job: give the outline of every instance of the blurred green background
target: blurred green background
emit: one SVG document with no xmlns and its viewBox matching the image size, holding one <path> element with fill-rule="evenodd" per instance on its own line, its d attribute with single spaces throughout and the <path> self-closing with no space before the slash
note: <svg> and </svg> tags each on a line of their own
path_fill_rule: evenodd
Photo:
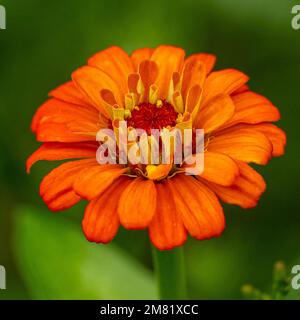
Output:
<svg viewBox="0 0 300 320">
<path fill-rule="evenodd" d="M 29 0 L 1 0 L 7 11 L 7 30 L 0 30 L 0 112 L 1 116 L 0 197 L 0 263 L 7 268 L 7 290 L 0 290 L 0 299 L 53 299 L 80 298 L 84 299 L 157 298 L 147 233 L 121 230 L 113 243 L 105 246 L 86 243 L 80 225 L 85 203 L 80 204 L 64 213 L 51 213 L 38 196 L 38 186 L 42 177 L 54 164 L 40 163 L 34 167 L 30 176 L 25 174 L 25 160 L 38 145 L 29 128 L 31 119 L 36 109 L 46 98 L 51 89 L 68 80 L 72 71 L 85 63 L 86 59 L 96 52 L 112 45 L 119 45 L 129 52 L 139 47 L 154 47 L 160 44 L 170 44 L 182 47 L 189 53 L 208 52 L 218 55 L 217 68 L 231 67 L 240 69 L 249 75 L 252 89 L 268 97 L 281 110 L 282 118 L 279 124 L 287 132 L 288 145 L 285 157 L 272 160 L 268 167 L 259 168 L 269 185 L 257 208 L 246 211 L 232 206 L 225 206 L 227 222 L 227 228 L 221 238 L 200 242 L 190 239 L 185 247 L 189 293 L 191 299 L 241 299 L 240 286 L 248 282 L 265 290 L 271 286 L 271 270 L 275 261 L 283 260 L 289 265 L 300 264 L 299 155 L 299 122 L 300 31 L 293 30 L 291 26 L 291 9 L 298 1 L 280 0 L 213 0 L 157 1 L 75 0 L 53 1 Z"/>
</svg>

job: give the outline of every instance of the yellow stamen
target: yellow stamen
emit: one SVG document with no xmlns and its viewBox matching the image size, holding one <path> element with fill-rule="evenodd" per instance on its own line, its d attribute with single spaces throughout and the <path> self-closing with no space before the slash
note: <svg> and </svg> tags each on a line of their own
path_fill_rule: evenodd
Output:
<svg viewBox="0 0 300 320">
<path fill-rule="evenodd" d="M 158 94 L 158 90 L 157 86 L 153 84 L 153 85 L 150 86 L 149 93 L 149 101 L 151 104 L 155 104 L 156 100 L 157 102 Z"/>
<path fill-rule="evenodd" d="M 159 99 L 158 101 L 157 99 L 156 106 L 159 108 L 163 106 L 163 103 L 161 99 Z"/>
<path fill-rule="evenodd" d="M 124 116 L 124 118 L 128 118 L 131 117 L 131 111 L 127 109 L 125 109 Z"/>
</svg>

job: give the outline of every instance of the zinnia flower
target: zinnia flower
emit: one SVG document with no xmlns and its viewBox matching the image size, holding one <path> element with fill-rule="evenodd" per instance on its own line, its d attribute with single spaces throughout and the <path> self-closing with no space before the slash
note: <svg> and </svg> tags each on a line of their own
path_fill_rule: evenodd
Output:
<svg viewBox="0 0 300 320">
<path fill-rule="evenodd" d="M 212 71 L 215 63 L 215 56 L 203 53 L 190 55 L 186 59 L 184 49 L 170 46 L 160 46 L 155 49 L 144 48 L 134 51 L 130 56 L 119 47 L 112 47 L 98 53 L 89 59 L 88 64 L 73 72 L 71 81 L 50 92 L 50 98 L 37 110 L 32 122 L 32 130 L 36 135 L 37 140 L 44 144 L 27 159 L 27 171 L 37 160 L 71 160 L 60 165 L 45 176 L 40 186 L 40 195 L 51 211 L 59 211 L 69 208 L 82 199 L 88 200 L 82 225 L 87 240 L 99 243 L 111 242 L 121 225 L 127 229 L 148 229 L 151 241 L 158 249 L 169 249 L 184 244 L 188 234 L 199 240 L 219 236 L 225 228 L 224 214 L 219 200 L 248 209 L 255 206 L 266 187 L 264 180 L 248 163 L 264 165 L 272 158 L 283 154 L 286 138 L 283 131 L 271 123 L 280 119 L 279 111 L 268 99 L 250 90 L 247 84 L 249 78 L 243 73 L 234 69 Z M 170 164 L 108 164 L 100 165 L 96 160 L 96 153 L 99 143 L 95 139 L 100 128 L 118 129 L 119 120 L 126 120 L 129 128 L 142 128 L 148 132 L 152 129 L 173 128 L 202 128 L 205 134 L 204 171 L 199 175 L 184 175 L 185 162 L 180 165 Z"/>
</svg>

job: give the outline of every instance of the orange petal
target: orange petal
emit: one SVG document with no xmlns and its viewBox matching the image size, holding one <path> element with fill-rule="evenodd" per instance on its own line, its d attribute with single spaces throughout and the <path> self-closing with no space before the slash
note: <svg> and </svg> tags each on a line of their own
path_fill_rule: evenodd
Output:
<svg viewBox="0 0 300 320">
<path fill-rule="evenodd" d="M 159 200 L 159 205 L 153 218 L 149 226 L 149 235 L 152 242 L 158 249 L 162 250 L 166 250 L 171 249 L 175 247 L 180 246 L 186 241 L 187 235 L 186 231 L 181 218 L 176 208 L 171 190 L 170 189 L 169 184 L 172 182 L 166 181 L 168 182 L 160 183 L 156 184 L 157 196 L 158 202 Z"/>
<path fill-rule="evenodd" d="M 196 85 L 189 89 L 187 96 L 186 103 L 186 107 L 185 112 L 188 112 L 193 115 L 193 116 L 197 114 L 200 104 L 202 89 L 199 85 Z"/>
<path fill-rule="evenodd" d="M 97 110 L 92 107 L 88 106 L 81 106 L 68 103 L 55 99 L 49 99 L 37 110 L 33 118 L 31 126 L 32 131 L 36 132 L 40 125 L 46 123 L 51 123 L 64 124 L 66 125 L 70 123 L 76 122 L 85 124 L 89 132 L 92 126 L 97 132 L 97 122 L 99 118 L 99 114 Z"/>
<path fill-rule="evenodd" d="M 199 61 L 204 63 L 205 65 L 207 74 L 211 72 L 215 64 L 216 60 L 216 56 L 211 54 L 204 53 L 200 53 L 198 54 L 193 54 L 189 56 L 186 60 L 186 63 L 188 63 L 192 61 Z"/>
<path fill-rule="evenodd" d="M 86 199 L 90 200 L 94 199 L 100 195 L 120 176 L 128 170 L 120 165 L 112 164 L 100 165 L 99 163 L 95 162 L 94 166 L 91 166 L 81 171 L 74 182 L 73 187 L 74 191 L 82 197 Z"/>
<path fill-rule="evenodd" d="M 229 186 L 232 185 L 239 174 L 239 169 L 237 165 L 234 160 L 227 156 L 223 154 L 208 151 L 204 153 L 204 170 L 200 177 L 212 182 L 225 186 Z"/>
<path fill-rule="evenodd" d="M 86 160 L 81 160 L 69 162 L 63 164 L 53 170 L 47 175 L 45 176 L 40 185 L 40 195 L 47 205 L 51 211 L 58 211 L 66 209 L 72 206 L 78 202 L 81 198 L 74 192 L 72 186 L 75 179 L 79 172 L 84 168 L 92 165 L 96 160 L 84 159 Z"/>
<path fill-rule="evenodd" d="M 286 135 L 284 131 L 276 126 L 272 124 L 266 123 L 262 123 L 254 126 L 256 130 L 257 130 L 261 132 L 269 139 L 272 144 L 273 148 L 272 152 L 272 156 L 277 157 L 282 155 L 285 153 L 286 139 Z"/>
<path fill-rule="evenodd" d="M 232 93 L 232 96 L 242 93 L 243 93 L 250 90 L 249 85 L 247 84 L 245 84 L 243 85 L 236 90 Z"/>
<path fill-rule="evenodd" d="M 186 61 L 184 65 L 183 73 L 182 78 L 182 87 L 181 92 L 185 103 L 186 103 L 187 97 L 188 92 L 193 86 L 198 85 L 202 88 L 207 74 L 206 68 L 204 63 L 197 60 L 193 60 L 189 61 Z"/>
<path fill-rule="evenodd" d="M 266 164 L 269 160 L 272 154 L 272 146 L 270 142 L 265 135 L 258 131 L 253 128 L 241 126 L 237 126 L 235 127 L 229 128 L 222 131 L 219 134 L 212 138 L 208 145 L 208 150 L 214 152 L 227 154 L 234 159 L 243 161 L 248 162 L 253 162 L 259 164 Z"/>
<path fill-rule="evenodd" d="M 174 177 L 170 180 L 170 185 L 177 210 L 180 214 L 186 228 L 193 237 L 200 240 L 207 239 L 221 234 L 225 226 L 225 220 L 222 208 L 215 194 L 199 181 L 193 177 L 181 174 Z"/>
<path fill-rule="evenodd" d="M 84 218 L 82 222 L 83 231 L 87 239 L 92 242 L 101 243 L 107 243 L 111 241 L 115 236 L 118 230 L 120 224 L 118 215 L 117 210 L 119 199 L 124 189 L 130 183 L 130 179 L 127 177 L 120 177 L 103 193 L 99 197 L 94 200 L 90 201 L 86 208 Z"/>
<path fill-rule="evenodd" d="M 103 104 L 102 99 L 100 95 L 101 90 L 105 89 L 109 90 L 113 93 L 118 104 L 123 107 L 124 103 L 123 95 L 118 85 L 111 77 L 101 70 L 93 67 L 88 66 L 84 66 L 77 70 L 71 75 L 74 81 L 84 94 L 88 97 L 91 102 L 104 116 L 109 117 L 109 112 Z"/>
<path fill-rule="evenodd" d="M 136 74 L 130 74 L 128 77 L 128 86 L 129 92 L 131 92 L 137 94 L 138 92 L 137 88 L 140 77 L 139 74 L 135 73 Z"/>
<path fill-rule="evenodd" d="M 84 106 L 91 106 L 88 99 L 86 98 L 74 84 L 73 81 L 71 81 L 64 84 L 53 90 L 49 93 L 49 96 L 63 101 L 69 103 Z"/>
<path fill-rule="evenodd" d="M 225 94 L 219 94 L 211 99 L 204 105 L 200 109 L 196 117 L 195 123 L 195 127 L 204 129 L 205 133 L 211 132 L 215 130 L 231 119 L 234 114 L 235 108 L 231 98 Z"/>
<path fill-rule="evenodd" d="M 146 61 L 142 61 L 139 67 L 139 72 L 141 79 L 142 82 L 144 86 L 145 91 L 144 94 L 146 101 L 148 101 L 149 91 L 150 86 L 154 83 L 157 78 L 158 74 L 158 70 L 157 66 L 155 62 L 148 60 L 144 60 Z"/>
<path fill-rule="evenodd" d="M 49 161 L 70 159 L 83 158 L 95 158 L 97 149 L 99 144 L 95 142 L 69 143 L 59 143 L 54 142 L 50 143 L 45 143 L 36 150 L 27 160 L 26 165 L 26 169 L 29 174 L 30 168 L 38 161 L 43 160 L 47 160 Z"/>
<path fill-rule="evenodd" d="M 232 98 L 233 102 L 235 106 L 235 112 L 232 118 L 226 123 L 225 123 L 224 127 L 228 127 L 240 123 L 244 123 L 255 124 L 263 122 L 269 122 L 278 121 L 280 118 L 280 114 L 278 110 L 269 100 L 264 97 L 260 95 L 250 91 L 246 91 L 246 92 L 235 95 Z"/>
<path fill-rule="evenodd" d="M 248 165 L 242 162 L 237 162 L 240 171 L 240 175 L 232 186 L 226 187 L 213 183 L 207 183 L 210 189 L 214 191 L 221 200 L 227 203 L 234 204 L 239 206 L 243 208 L 251 208 L 256 206 L 259 199 L 261 195 L 266 189 L 266 185 L 262 177 L 252 168 Z"/>
<path fill-rule="evenodd" d="M 135 178 L 131 183 L 124 191 L 121 196 L 118 208 L 118 212 L 120 219 L 121 223 L 125 228 L 130 229 L 142 229 L 147 227 L 151 221 L 155 212 L 156 208 L 156 202 L 157 196 L 154 182 L 151 180 L 146 180 L 142 178 Z"/>
<path fill-rule="evenodd" d="M 180 48 L 169 46 L 159 46 L 154 50 L 152 55 L 151 60 L 155 61 L 159 69 L 159 75 L 157 79 L 156 84 L 159 89 L 159 97 L 162 99 L 166 99 L 168 95 L 170 86 L 170 82 L 172 78 L 173 73 L 181 70 L 183 63 L 185 54 L 184 50 Z"/>
<path fill-rule="evenodd" d="M 105 102 L 111 106 L 113 106 L 117 104 L 117 102 L 114 96 L 113 92 L 107 89 L 102 89 L 100 92 L 101 97 Z"/>
<path fill-rule="evenodd" d="M 75 133 L 70 130 L 66 124 L 44 122 L 46 123 L 44 123 L 38 127 L 36 135 L 37 141 L 42 142 L 74 142 L 91 141 L 95 141 L 96 137 L 96 132 L 92 135 L 93 134 L 89 134 Z"/>
<path fill-rule="evenodd" d="M 139 66 L 141 62 L 145 60 L 149 60 L 154 50 L 150 48 L 140 48 L 142 49 L 138 49 L 132 52 L 131 57 L 131 59 L 133 63 L 135 70 L 136 71 L 138 71 Z"/>
<path fill-rule="evenodd" d="M 128 91 L 127 85 L 127 81 L 128 75 L 134 71 L 132 62 L 130 58 L 126 52 L 122 48 L 114 46 L 102 51 L 101 51 L 93 56 L 88 60 L 88 65 L 95 67 L 103 71 L 113 79 L 117 83 L 121 90 L 124 95 Z"/>
<path fill-rule="evenodd" d="M 233 69 L 223 69 L 225 70 L 216 71 L 212 72 L 207 78 L 204 88 L 203 97 L 203 104 L 213 97 L 221 93 L 226 94 L 230 94 L 246 83 L 250 79 L 245 74 L 237 70 Z"/>
</svg>

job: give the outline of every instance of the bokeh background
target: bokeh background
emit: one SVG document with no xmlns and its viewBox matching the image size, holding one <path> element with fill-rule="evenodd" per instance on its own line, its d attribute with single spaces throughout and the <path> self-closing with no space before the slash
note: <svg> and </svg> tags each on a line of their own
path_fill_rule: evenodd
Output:
<svg viewBox="0 0 300 320">
<path fill-rule="evenodd" d="M 42 176 L 52 168 L 54 164 L 38 163 L 28 177 L 25 172 L 25 160 L 38 145 L 29 129 L 31 119 L 36 109 L 46 98 L 51 89 L 68 80 L 72 71 L 83 64 L 90 55 L 111 45 L 119 45 L 129 52 L 139 47 L 154 47 L 160 44 L 171 44 L 185 48 L 188 54 L 196 52 L 209 52 L 218 55 L 217 69 L 229 67 L 241 69 L 251 77 L 250 84 L 254 91 L 264 94 L 281 110 L 282 118 L 279 124 L 287 132 L 288 144 L 285 157 L 271 160 L 270 165 L 259 169 L 269 185 L 257 208 L 247 210 L 225 205 L 227 228 L 221 238 L 200 242 L 190 239 L 185 247 L 189 293 L 191 299 L 241 299 L 240 287 L 247 282 L 265 290 L 271 287 L 272 267 L 277 260 L 284 260 L 288 266 L 300 264 L 299 155 L 299 143 L 300 95 L 299 86 L 300 64 L 300 32 L 291 28 L 291 9 L 298 1 L 280 0 L 189 0 L 157 1 L 75 0 L 53 1 L 29 0 L 1 0 L 7 11 L 7 30 L 0 30 L 0 108 L 1 122 L 0 147 L 0 263 L 7 268 L 7 290 L 0 290 L 0 299 L 110 299 L 157 298 L 151 258 L 151 252 L 146 231 L 126 232 L 122 229 L 111 244 L 105 246 L 87 243 L 81 231 L 80 222 L 83 215 L 84 203 L 62 213 L 50 213 L 38 195 L 38 186 Z"/>
</svg>

